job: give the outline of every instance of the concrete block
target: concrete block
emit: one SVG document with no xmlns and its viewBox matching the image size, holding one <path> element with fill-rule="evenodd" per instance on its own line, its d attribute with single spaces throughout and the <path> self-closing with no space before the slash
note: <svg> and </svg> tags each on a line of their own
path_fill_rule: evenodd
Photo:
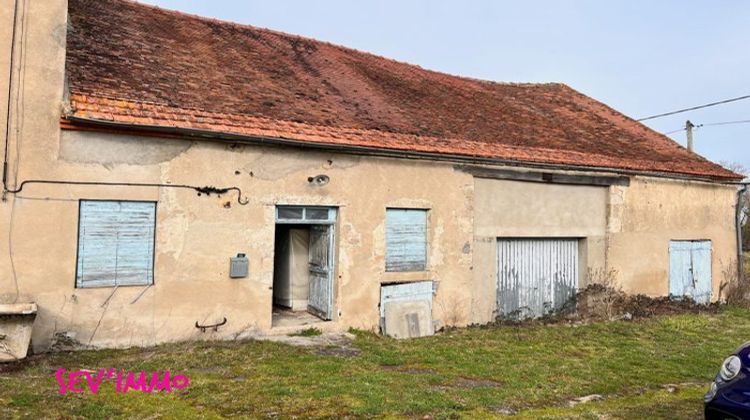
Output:
<svg viewBox="0 0 750 420">
<path fill-rule="evenodd" d="M 434 333 L 430 302 L 426 300 L 417 300 L 415 301 L 405 301 L 387 302 L 385 305 L 385 334 L 395 338 L 410 338 L 433 335 Z"/>
<path fill-rule="evenodd" d="M 31 337 L 33 323 L 37 312 L 37 305 L 34 303 L 22 303 L 18 304 L 0 304 L 0 363 L 5 362 L 10 362 L 22 359 L 26 357 Z"/>
</svg>

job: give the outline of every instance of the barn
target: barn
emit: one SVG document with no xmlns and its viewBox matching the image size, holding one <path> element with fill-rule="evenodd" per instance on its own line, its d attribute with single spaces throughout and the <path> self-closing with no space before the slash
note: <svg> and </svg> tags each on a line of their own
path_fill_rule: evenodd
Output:
<svg viewBox="0 0 750 420">
<path fill-rule="evenodd" d="M 142 346 L 178 340 L 225 339 L 291 332 L 312 327 L 326 331 L 375 330 L 400 338 L 429 335 L 441 327 L 488 323 L 500 316 L 539 317 L 565 304 L 577 290 L 595 282 L 650 296 L 690 297 L 701 303 L 720 299 L 720 286 L 737 268 L 736 209 L 739 176 L 680 146 L 670 139 L 564 84 L 501 83 L 448 75 L 341 46 L 251 26 L 219 21 L 123 0 L 52 0 L 29 3 L 24 13 L 0 9 L 0 66 L 12 77 L 2 81 L 5 148 L 3 201 L 0 205 L 0 237 L 8 239 L 0 257 L 0 298 L 2 303 L 35 302 L 38 309 L 32 337 L 35 349 L 45 349 L 62 338 L 85 345 L 105 347 Z"/>
</svg>

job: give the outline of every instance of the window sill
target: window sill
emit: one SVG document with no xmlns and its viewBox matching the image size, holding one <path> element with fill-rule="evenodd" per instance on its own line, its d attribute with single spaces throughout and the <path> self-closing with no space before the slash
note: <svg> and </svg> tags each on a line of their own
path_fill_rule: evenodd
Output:
<svg viewBox="0 0 750 420">
<path fill-rule="evenodd" d="M 405 272 L 384 272 L 381 283 L 412 282 L 431 280 L 433 279 L 433 272 L 429 271 Z"/>
<path fill-rule="evenodd" d="M 76 290 L 93 289 L 110 289 L 128 287 L 128 288 L 133 287 L 142 287 L 153 286 L 154 284 L 152 283 L 147 284 L 125 284 L 115 285 L 109 284 L 87 285 L 76 285 L 75 288 Z"/>
</svg>

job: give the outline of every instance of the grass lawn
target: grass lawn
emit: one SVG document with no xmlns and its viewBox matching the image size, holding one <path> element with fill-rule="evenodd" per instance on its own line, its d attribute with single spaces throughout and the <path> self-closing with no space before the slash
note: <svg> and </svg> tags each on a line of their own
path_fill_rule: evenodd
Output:
<svg viewBox="0 0 750 420">
<path fill-rule="evenodd" d="M 702 415 L 702 395 L 722 360 L 750 336 L 750 310 L 725 308 L 719 314 L 664 316 L 636 322 L 620 321 L 574 326 L 567 325 L 514 327 L 510 326 L 461 329 L 422 339 L 398 341 L 358 331 L 350 349 L 295 347 L 284 344 L 259 341 L 170 344 L 146 349 L 87 351 L 36 356 L 23 368 L 0 372 L 0 418 L 83 417 L 213 418 L 223 416 L 265 417 L 270 416 L 324 416 L 493 417 L 516 411 L 519 418 L 695 418 Z M 112 382 L 104 382 L 98 393 L 59 395 L 53 372 L 60 366 L 70 370 L 112 368 L 130 371 L 169 371 L 187 375 L 191 380 L 189 388 L 171 393 L 116 393 Z M 569 399 L 599 393 L 605 399 L 568 408 Z M 666 384 L 678 384 L 675 390 L 666 388 Z"/>
</svg>

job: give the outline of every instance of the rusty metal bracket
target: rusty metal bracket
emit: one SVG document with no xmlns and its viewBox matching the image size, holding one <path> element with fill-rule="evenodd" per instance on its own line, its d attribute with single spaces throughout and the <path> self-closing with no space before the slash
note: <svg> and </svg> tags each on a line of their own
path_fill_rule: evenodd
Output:
<svg viewBox="0 0 750 420">
<path fill-rule="evenodd" d="M 201 332 L 205 332 L 208 329 L 212 329 L 217 332 L 219 327 L 224 325 L 227 323 L 227 319 L 228 318 L 224 317 L 222 322 L 216 324 L 208 325 L 199 325 L 198 321 L 196 321 L 195 326 L 197 328 L 201 330 Z"/>
</svg>

